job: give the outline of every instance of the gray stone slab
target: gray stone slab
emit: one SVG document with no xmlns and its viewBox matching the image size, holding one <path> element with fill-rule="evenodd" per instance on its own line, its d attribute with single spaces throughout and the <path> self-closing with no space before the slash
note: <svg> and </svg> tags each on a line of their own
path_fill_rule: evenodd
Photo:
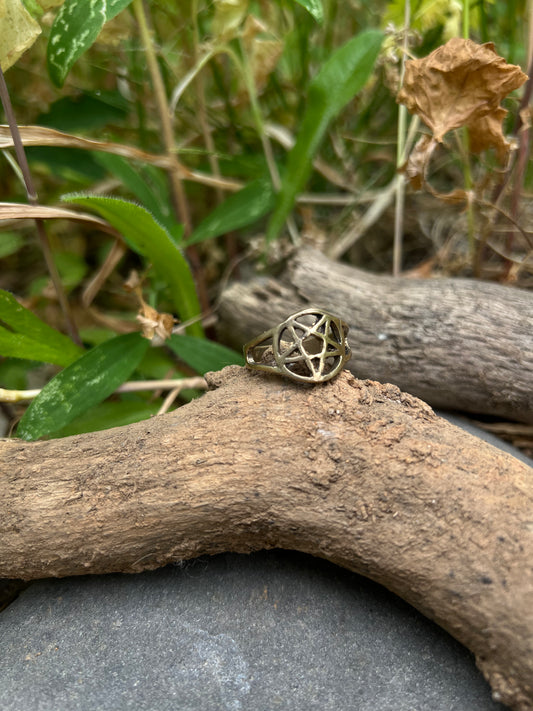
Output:
<svg viewBox="0 0 533 711">
<path fill-rule="evenodd" d="M 347 709 L 361 711 L 494 711 L 505 708 L 491 701 L 490 691 L 468 651 L 435 625 L 380 586 L 322 560 L 292 552 L 272 551 L 245 556 L 230 554 L 198 559 L 187 564 L 136 575 L 110 575 L 35 582 L 0 614 L 0 710 L 5 711 L 175 711 L 274 711 L 336 711 Z"/>
</svg>

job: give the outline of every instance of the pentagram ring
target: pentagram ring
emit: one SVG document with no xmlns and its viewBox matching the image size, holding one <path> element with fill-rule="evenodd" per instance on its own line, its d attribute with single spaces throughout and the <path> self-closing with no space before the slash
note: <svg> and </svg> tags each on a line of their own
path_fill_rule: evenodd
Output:
<svg viewBox="0 0 533 711">
<path fill-rule="evenodd" d="M 298 382 L 319 383 L 327 381 L 337 376 L 351 356 L 351 350 L 347 341 L 348 325 L 339 318 L 317 308 L 307 308 L 291 315 L 277 326 L 265 332 L 248 342 L 243 348 L 247 368 L 280 374 Z"/>
</svg>

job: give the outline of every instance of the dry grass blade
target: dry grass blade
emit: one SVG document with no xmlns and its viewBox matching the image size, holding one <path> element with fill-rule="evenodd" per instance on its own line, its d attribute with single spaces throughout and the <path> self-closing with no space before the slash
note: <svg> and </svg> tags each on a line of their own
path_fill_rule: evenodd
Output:
<svg viewBox="0 0 533 711">
<path fill-rule="evenodd" d="M 375 200 L 370 205 L 362 217 L 356 220 L 342 236 L 335 242 L 331 246 L 328 251 L 328 256 L 333 259 L 338 259 L 354 245 L 365 233 L 382 215 L 393 200 L 398 180 L 402 179 L 400 176 L 393 179 L 390 184 L 380 191 Z"/>
<path fill-rule="evenodd" d="M 86 213 L 77 212 L 66 208 L 52 207 L 40 205 L 31 205 L 19 203 L 9 203 L 0 203 L 0 220 L 42 219 L 67 219 L 91 223 L 112 234 L 118 237 L 118 233 L 105 220 Z"/>
<path fill-rule="evenodd" d="M 168 156 L 149 153 L 127 145 L 78 137 L 64 132 L 49 128 L 36 126 L 19 126 L 21 137 L 25 146 L 45 146 L 78 148 L 88 150 L 97 150 L 108 152 L 128 158 L 135 159 L 165 168 L 170 168 L 170 160 Z M 0 128 L 0 149 L 13 147 L 13 141 L 8 127 L 3 124 Z"/>
<path fill-rule="evenodd" d="M 130 160 L 135 160 L 159 167 L 166 170 L 172 169 L 175 160 L 173 156 L 150 153 L 128 145 L 105 141 L 99 141 L 83 138 L 53 129 L 36 126 L 18 126 L 24 146 L 43 146 L 66 147 L 106 152 L 121 156 Z M 180 178 L 228 191 L 235 191 L 243 187 L 241 182 L 229 179 L 215 177 L 195 171 L 190 171 L 180 162 L 179 166 Z M 0 149 L 10 148 L 14 145 L 8 126 L 0 125 Z"/>
<path fill-rule="evenodd" d="M 85 288 L 82 294 L 82 303 L 85 309 L 89 307 L 100 290 L 104 283 L 113 271 L 126 252 L 126 247 L 124 243 L 120 241 L 115 241 L 107 255 L 103 263 L 96 273 L 91 279 Z"/>
</svg>

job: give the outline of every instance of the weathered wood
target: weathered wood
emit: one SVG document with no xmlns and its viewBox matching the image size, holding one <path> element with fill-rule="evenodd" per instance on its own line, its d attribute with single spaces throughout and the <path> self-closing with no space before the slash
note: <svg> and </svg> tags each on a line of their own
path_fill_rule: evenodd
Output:
<svg viewBox="0 0 533 711">
<path fill-rule="evenodd" d="M 323 557 L 384 584 L 449 631 L 473 651 L 497 698 L 519 711 L 533 710 L 533 469 L 438 418 L 428 406 L 394 386 L 356 380 L 347 370 L 326 385 L 304 386 L 232 366 L 208 377 L 215 390 L 170 414 L 121 428 L 45 442 L 0 441 L 0 577 L 23 578 L 151 569 L 172 561 L 227 551 L 243 552 L 279 546 Z"/>
<path fill-rule="evenodd" d="M 349 339 L 354 355 L 347 367 L 358 377 L 393 383 L 438 408 L 498 416 L 524 422 L 533 422 L 533 293 L 508 287 L 471 280 L 440 278 L 424 280 L 375 275 L 329 260 L 316 250 L 304 249 L 293 258 L 281 280 L 257 278 L 246 284 L 234 284 L 223 293 L 220 309 L 221 337 L 237 349 L 258 334 L 282 321 L 292 312 L 308 306 L 320 306 L 343 318 L 351 327 Z"/>
</svg>

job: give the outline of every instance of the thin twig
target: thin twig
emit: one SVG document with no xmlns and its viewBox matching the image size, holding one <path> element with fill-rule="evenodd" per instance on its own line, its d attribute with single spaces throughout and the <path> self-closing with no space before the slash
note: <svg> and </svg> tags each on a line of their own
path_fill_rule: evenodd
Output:
<svg viewBox="0 0 533 711">
<path fill-rule="evenodd" d="M 124 383 L 116 389 L 115 393 L 128 393 L 152 390 L 197 389 L 207 389 L 207 382 L 202 376 L 179 379 L 167 379 L 139 381 L 132 381 Z"/>
<path fill-rule="evenodd" d="M 5 403 L 14 403 L 32 399 L 36 397 L 41 391 L 40 389 L 24 390 L 13 390 L 0 388 L 0 402 Z"/>
<path fill-rule="evenodd" d="M 26 189 L 28 202 L 33 205 L 38 205 L 38 197 L 34 185 L 32 176 L 18 128 L 4 75 L 0 66 L 0 96 L 13 141 L 15 151 Z M 61 280 L 60 276 L 53 258 L 43 219 L 36 218 L 35 221 L 36 229 L 47 268 L 63 314 L 67 331 L 74 342 L 81 346 L 81 341 L 75 324 Z"/>
<path fill-rule="evenodd" d="M 366 231 L 377 221 L 391 203 L 396 192 L 398 182 L 403 180 L 403 176 L 397 175 L 393 179 L 376 197 L 362 216 L 356 220 L 354 225 L 349 228 L 340 238 L 333 243 L 327 253 L 331 259 L 338 259 L 361 238 Z"/>
<path fill-rule="evenodd" d="M 242 59 L 239 63 L 250 101 L 250 105 L 263 150 L 273 188 L 275 193 L 279 193 L 282 188 L 282 183 L 278 168 L 274 158 L 274 155 L 269 136 L 265 128 L 265 124 L 259 103 L 254 79 L 250 68 L 251 64 L 246 55 L 243 42 L 241 40 L 240 45 L 240 51 Z M 292 240 L 293 244 L 297 245 L 301 243 L 301 239 L 293 217 L 289 215 L 286 221 L 287 227 Z"/>
<path fill-rule="evenodd" d="M 203 72 L 198 72 L 196 76 L 196 96 L 198 104 L 198 114 L 200 125 L 208 155 L 208 158 L 212 173 L 216 178 L 220 179 L 221 175 L 219 163 L 211 128 L 207 116 L 207 107 L 205 97 L 205 84 Z M 191 9 L 193 30 L 193 37 L 195 65 L 197 65 L 201 59 L 200 52 L 200 36 L 198 24 L 198 0 L 193 0 Z M 215 190 L 217 204 L 220 204 L 224 198 L 223 192 L 218 185 Z"/>
<path fill-rule="evenodd" d="M 176 395 L 184 389 L 196 389 L 203 390 L 207 389 L 207 382 L 202 376 L 188 378 L 139 381 L 133 381 L 124 383 L 115 390 L 115 393 L 128 393 L 157 390 L 167 390 L 176 391 Z M 41 393 L 41 389 L 23 390 L 0 389 L 0 402 L 7 402 L 11 403 L 34 399 Z"/>
</svg>

